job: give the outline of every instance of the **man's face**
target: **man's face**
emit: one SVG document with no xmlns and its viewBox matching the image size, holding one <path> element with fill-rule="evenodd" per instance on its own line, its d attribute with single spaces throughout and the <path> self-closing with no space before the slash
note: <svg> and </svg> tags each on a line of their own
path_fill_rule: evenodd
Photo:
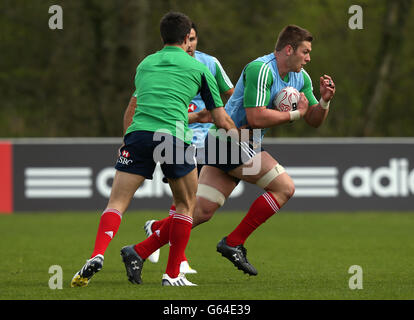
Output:
<svg viewBox="0 0 414 320">
<path fill-rule="evenodd" d="M 192 27 L 190 34 L 189 41 L 189 45 L 187 51 L 188 54 L 194 57 L 197 46 L 198 40 L 195 30 Z"/>
<path fill-rule="evenodd" d="M 289 57 L 289 66 L 291 71 L 296 72 L 300 72 L 301 69 L 311 60 L 310 55 L 311 49 L 312 51 L 311 42 L 307 41 L 303 41 L 293 53 Z"/>
</svg>

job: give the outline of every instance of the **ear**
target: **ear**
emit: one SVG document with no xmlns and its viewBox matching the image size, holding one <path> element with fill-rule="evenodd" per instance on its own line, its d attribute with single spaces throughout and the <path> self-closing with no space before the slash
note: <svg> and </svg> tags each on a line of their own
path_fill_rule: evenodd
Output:
<svg viewBox="0 0 414 320">
<path fill-rule="evenodd" d="M 293 53 L 293 49 L 291 45 L 289 43 L 285 48 L 285 53 L 288 57 L 289 56 Z"/>
<path fill-rule="evenodd" d="M 285 49 L 285 54 L 288 56 L 292 55 L 294 52 L 294 48 L 290 45 L 289 44 L 285 46 L 284 51 Z"/>
</svg>

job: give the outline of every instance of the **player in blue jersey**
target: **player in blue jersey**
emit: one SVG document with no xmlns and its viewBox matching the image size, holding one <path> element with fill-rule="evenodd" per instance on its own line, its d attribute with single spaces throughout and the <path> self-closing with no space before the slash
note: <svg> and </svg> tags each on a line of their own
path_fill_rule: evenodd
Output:
<svg viewBox="0 0 414 320">
<path fill-rule="evenodd" d="M 220 92 L 226 99 L 229 99 L 233 93 L 234 87 L 232 83 L 217 58 L 202 52 L 196 50 L 198 42 L 198 34 L 196 26 L 193 21 L 190 36 L 190 45 L 187 52 L 197 60 L 207 66 L 215 78 Z M 204 141 L 207 134 L 212 125 L 210 122 L 192 122 L 189 126 L 193 132 L 193 137 L 192 144 L 196 146 L 196 151 L 197 161 L 199 172 L 204 161 Z M 199 94 L 190 102 L 188 113 L 199 112 L 205 109 L 205 103 Z"/>
<path fill-rule="evenodd" d="M 198 173 L 204 164 L 204 140 L 209 130 L 213 124 L 210 122 L 206 122 L 209 114 L 201 111 L 206 111 L 204 102 L 200 93 L 191 100 L 188 110 L 189 114 L 189 127 L 193 133 L 192 145 L 196 146 L 196 156 Z M 228 100 L 233 93 L 234 87 L 232 83 L 217 58 L 197 50 L 198 38 L 198 32 L 195 24 L 193 21 L 190 36 L 190 44 L 186 52 L 197 60 L 206 65 L 215 78 L 220 92 Z M 150 237 L 155 231 L 159 229 L 168 218 L 159 221 L 151 220 L 147 221 L 144 227 L 147 237 Z M 180 268 L 180 272 L 187 273 L 196 273 L 196 270 L 190 267 L 185 256 L 183 256 Z M 157 263 L 159 259 L 159 248 L 148 257 L 149 262 Z M 169 215 L 175 214 L 175 203 L 170 208 Z"/>
<path fill-rule="evenodd" d="M 321 97 L 319 101 L 314 97 L 311 79 L 303 68 L 310 60 L 313 36 L 309 31 L 294 25 L 288 25 L 280 32 L 274 52 L 256 59 L 245 66 L 237 83 L 233 94 L 226 105 L 226 109 L 238 128 L 245 126 L 256 130 L 251 142 L 237 145 L 233 142 L 221 139 L 216 134 L 213 126 L 206 139 L 206 162 L 200 174 L 197 195 L 197 202 L 194 214 L 193 227 L 209 220 L 229 196 L 240 180 L 257 185 L 266 192 L 255 200 L 247 213 L 238 226 L 218 243 L 216 250 L 229 260 L 239 269 L 251 275 L 257 275 L 257 269 L 247 261 L 247 251 L 244 244 L 250 234 L 287 203 L 294 193 L 295 188 L 293 181 L 278 162 L 259 145 L 267 128 L 302 119 L 309 125 L 316 128 L 322 124 L 328 115 L 330 101 L 335 93 L 335 85 L 331 77 L 327 75 L 320 77 L 319 82 Z M 273 101 L 278 92 L 286 86 L 295 87 L 301 94 L 296 111 L 281 112 L 274 109 Z M 238 150 L 238 156 L 234 162 L 230 150 Z M 221 156 L 227 152 L 227 161 L 223 163 Z M 215 147 L 209 148 L 211 141 L 215 142 Z"/>
</svg>

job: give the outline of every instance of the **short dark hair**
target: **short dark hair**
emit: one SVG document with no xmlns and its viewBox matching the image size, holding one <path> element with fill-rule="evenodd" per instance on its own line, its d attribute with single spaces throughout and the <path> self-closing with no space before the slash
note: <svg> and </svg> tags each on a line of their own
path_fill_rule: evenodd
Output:
<svg viewBox="0 0 414 320">
<path fill-rule="evenodd" d="M 307 30 L 295 25 L 289 25 L 284 27 L 282 31 L 280 32 L 276 43 L 275 50 L 280 51 L 287 45 L 291 45 L 295 51 L 297 49 L 301 42 L 306 41 L 312 42 L 313 38 L 312 34 Z"/>
<path fill-rule="evenodd" d="M 185 39 L 186 35 L 190 33 L 191 29 L 191 21 L 188 16 L 182 13 L 178 12 L 169 12 L 163 16 L 160 22 L 160 31 L 162 39 L 164 44 L 182 44 Z"/>
<path fill-rule="evenodd" d="M 196 25 L 193 21 L 190 28 L 195 30 L 196 37 L 198 37 L 198 30 Z"/>
</svg>

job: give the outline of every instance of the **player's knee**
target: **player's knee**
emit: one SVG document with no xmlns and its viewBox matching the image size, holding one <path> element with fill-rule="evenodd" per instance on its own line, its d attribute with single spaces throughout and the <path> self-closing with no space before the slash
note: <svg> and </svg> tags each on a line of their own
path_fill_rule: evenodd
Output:
<svg viewBox="0 0 414 320">
<path fill-rule="evenodd" d="M 264 189 L 273 193 L 280 204 L 281 206 L 283 205 L 294 195 L 295 191 L 295 186 L 292 179 L 288 176 L 285 176 L 287 177 L 283 179 L 273 183 L 268 184 L 270 185 Z"/>
<path fill-rule="evenodd" d="M 284 195 L 287 199 L 288 201 L 294 195 L 295 191 L 295 186 L 292 180 L 284 185 L 284 187 L 282 191 Z"/>
<path fill-rule="evenodd" d="M 218 203 L 214 202 L 211 201 L 201 196 L 197 196 L 197 204 L 194 212 L 193 221 L 194 226 L 209 221 L 212 217 L 217 209 L 220 207 Z"/>
<path fill-rule="evenodd" d="M 197 224 L 200 224 L 209 221 L 212 217 L 213 216 L 215 211 L 210 208 L 201 207 L 197 207 L 197 219 Z"/>
<path fill-rule="evenodd" d="M 290 179 L 288 179 L 282 184 L 278 191 L 282 196 L 283 197 L 283 201 L 286 202 L 294 195 L 295 191 L 295 186 L 292 180 Z"/>
</svg>

